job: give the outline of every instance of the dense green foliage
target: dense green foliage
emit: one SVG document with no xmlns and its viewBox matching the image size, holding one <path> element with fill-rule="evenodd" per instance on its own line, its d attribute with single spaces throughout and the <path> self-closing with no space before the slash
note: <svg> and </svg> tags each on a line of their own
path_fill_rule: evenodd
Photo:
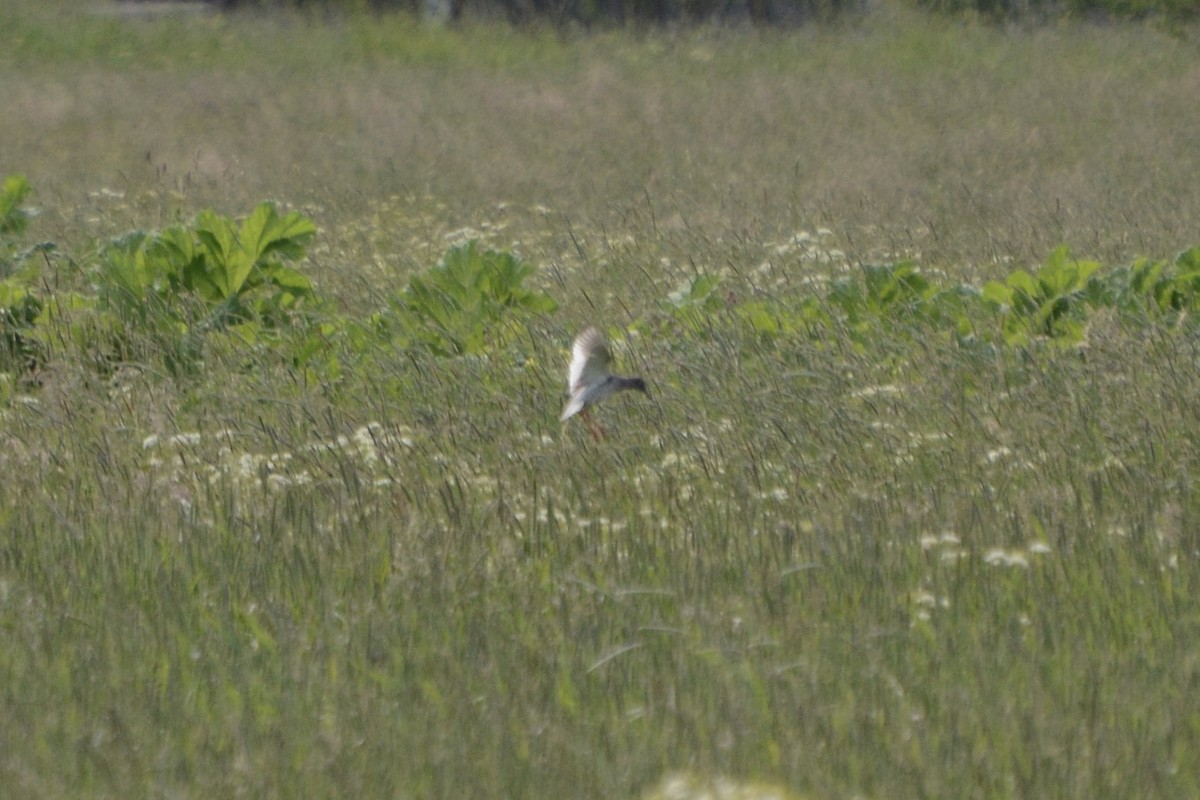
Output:
<svg viewBox="0 0 1200 800">
<path fill-rule="evenodd" d="M 548 295 L 523 287 L 524 280 L 533 272 L 533 267 L 510 253 L 483 250 L 473 241 L 449 250 L 437 265 L 422 274 L 411 277 L 407 288 L 395 301 L 393 311 L 388 318 L 400 332 L 402 346 L 425 346 L 435 354 L 443 356 L 481 354 L 505 343 L 519 333 L 520 315 L 552 313 L 559 305 Z"/>
<path fill-rule="evenodd" d="M 135 231 L 112 240 L 98 251 L 94 268 L 76 256 L 93 277 L 91 294 L 38 292 L 40 280 L 35 261 L 3 282 L 4 320 L 10 364 L 28 355 L 27 336 L 38 341 L 43 355 L 57 338 L 44 329 L 63 324 L 76 334 L 63 340 L 96 344 L 79 330 L 113 331 L 107 362 L 134 357 L 123 343 L 144 335 L 171 368 L 200 357 L 200 336 L 234 327 L 242 344 L 275 346 L 285 361 L 305 364 L 314 356 L 312 332 L 323 339 L 349 331 L 373 330 L 372 335 L 345 338 L 356 361 L 375 346 L 422 348 L 439 357 L 487 355 L 527 338 L 527 319 L 555 312 L 560 306 L 550 295 L 523 286 L 534 267 L 511 253 L 481 249 L 475 240 L 449 249 L 435 266 L 410 278 L 408 286 L 386 308 L 366 319 L 343 318 L 327 306 L 317 318 L 302 312 L 318 298 L 309 279 L 283 262 L 300 260 L 317 227 L 296 211 L 281 216 L 272 203 L 261 203 L 240 225 L 211 211 L 202 211 L 190 226 L 173 226 L 159 233 Z M 878 336 L 948 334 L 961 343 L 1025 348 L 1040 342 L 1072 346 L 1085 341 L 1090 316 L 1103 311 L 1118 313 L 1130 325 L 1193 326 L 1200 301 L 1200 246 L 1183 252 L 1171 261 L 1139 258 L 1130 265 L 1106 269 L 1097 261 L 1077 259 L 1062 245 L 1033 273 L 1017 268 L 1002 281 L 989 281 L 982 289 L 966 284 L 943 285 L 926 277 L 914 261 L 869 266 L 831 281 L 825 294 L 771 296 L 740 302 L 720 297 L 720 280 L 712 276 L 694 277 L 661 303 L 674 320 L 699 334 L 735 320 L 749 325 L 756 334 L 770 338 L 806 334 L 818 340 L 839 332 L 861 345 Z M 24 178 L 13 176 L 4 185 L 14 189 L 5 216 L 23 222 L 29 215 L 19 202 L 29 191 Z M 656 324 L 653 318 L 633 323 L 631 329 L 650 330 Z M 280 328 L 300 328 L 300 337 L 279 337 Z M 0 238 L 9 251 L 15 251 L 12 234 Z M 336 358 L 324 364 L 340 375 Z M 54 357 L 79 358 L 69 350 Z M 30 261 L 29 252 L 13 260 Z"/>
<path fill-rule="evenodd" d="M 769 24 L 810 22 L 866 12 L 870 6 L 860 0 L 745 0 L 731 4 L 726 0 L 445 0 L 442 14 L 458 20 L 464 13 L 492 17 L 502 17 L 514 22 L 538 21 L 560 24 L 567 22 L 618 24 L 632 21 L 659 24 L 678 21 L 745 20 Z M 1200 0 L 914 0 L 915 4 L 931 11 L 958 14 L 972 12 L 993 19 L 1030 19 L 1040 21 L 1047 17 L 1065 14 L 1101 14 L 1116 18 L 1140 18 L 1155 15 L 1172 19 L 1193 18 L 1200 9 Z M 303 7 L 321 6 L 328 9 L 357 10 L 368 7 L 378 10 L 401 10 L 416 14 L 427 13 L 438 5 L 416 0 L 291 0 L 290 4 Z M 256 8 L 280 4 L 279 0 L 219 0 L 225 9 Z"/>
</svg>

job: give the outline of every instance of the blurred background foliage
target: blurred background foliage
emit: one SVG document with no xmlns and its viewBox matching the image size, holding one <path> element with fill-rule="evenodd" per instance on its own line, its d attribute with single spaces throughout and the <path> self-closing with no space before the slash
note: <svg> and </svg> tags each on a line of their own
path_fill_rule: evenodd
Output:
<svg viewBox="0 0 1200 800">
<path fill-rule="evenodd" d="M 618 26 L 627 24 L 652 25 L 717 21 L 792 26 L 814 21 L 827 21 L 870 12 L 871 0 L 209 0 L 224 9 L 293 6 L 327 11 L 396 10 L 455 20 L 467 16 L 490 19 L 501 18 L 516 24 L 538 23 Z M 1193 19 L 1200 8 L 1200 0 L 907 0 L 916 7 L 940 14 L 973 15 L 996 21 L 1033 21 L 1070 16 L 1144 19 L 1152 16 L 1175 20 Z"/>
</svg>

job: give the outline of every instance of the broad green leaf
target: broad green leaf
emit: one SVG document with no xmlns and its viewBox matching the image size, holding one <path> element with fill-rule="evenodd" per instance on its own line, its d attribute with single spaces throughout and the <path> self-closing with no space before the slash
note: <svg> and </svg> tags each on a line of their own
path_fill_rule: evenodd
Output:
<svg viewBox="0 0 1200 800">
<path fill-rule="evenodd" d="M 28 287 L 21 282 L 7 279 L 0 282 L 0 307 L 11 307 L 24 299 L 29 293 Z"/>
<path fill-rule="evenodd" d="M 843 279 L 835 282 L 828 296 L 829 302 L 839 307 L 852 319 L 856 319 L 863 304 L 861 292 L 857 283 L 848 279 Z"/>
<path fill-rule="evenodd" d="M 780 326 L 778 319 L 765 302 L 748 302 L 738 307 L 737 313 L 750 324 L 753 330 L 760 334 L 773 335 L 779 332 Z"/>
<path fill-rule="evenodd" d="M 1090 260 L 1086 261 L 1077 261 L 1075 265 L 1076 269 L 1076 275 L 1073 290 L 1078 290 L 1084 287 L 1089 279 L 1101 268 L 1102 264 L 1099 261 Z"/>
<path fill-rule="evenodd" d="M 161 232 L 154 241 L 152 247 L 165 262 L 165 270 L 176 283 L 183 283 L 184 277 L 192 267 L 193 262 L 204 257 L 197 249 L 195 237 L 190 232 L 178 226 L 172 226 Z"/>
<path fill-rule="evenodd" d="M 1163 275 L 1166 263 L 1160 260 L 1155 260 L 1139 258 L 1130 266 L 1130 286 L 1133 291 L 1139 294 L 1149 294 L 1153 292 Z"/>
<path fill-rule="evenodd" d="M 237 233 L 229 219 L 217 214 L 211 210 L 206 209 L 200 212 L 195 219 L 193 227 L 202 244 L 208 249 L 209 255 L 220 261 L 228 260 L 237 247 Z"/>
<path fill-rule="evenodd" d="M 202 245 L 207 251 L 202 268 L 207 286 L 215 290 L 217 295 L 209 300 L 226 299 L 237 293 L 253 265 L 253 260 L 248 257 L 239 244 L 237 234 L 231 221 L 210 210 L 204 210 L 197 215 L 195 226 L 196 234 Z"/>
<path fill-rule="evenodd" d="M 1006 310 L 1012 306 L 1013 290 L 1011 286 L 1000 283 L 996 281 L 989 281 L 984 286 L 982 290 L 981 295 L 984 301 L 997 307 L 1001 310 Z"/>
<path fill-rule="evenodd" d="M 1024 270 L 1018 269 L 1009 275 L 1006 280 L 1006 284 L 1013 289 L 1023 292 L 1030 298 L 1034 298 L 1041 295 L 1038 284 L 1030 274 Z"/>
<path fill-rule="evenodd" d="M 29 211 L 21 208 L 21 204 L 31 191 L 31 187 L 27 179 L 21 175 L 11 175 L 6 177 L 0 190 L 0 234 L 9 235 L 16 235 L 23 232 L 31 215 Z"/>
<path fill-rule="evenodd" d="M 303 257 L 306 243 L 316 234 L 315 223 L 295 211 L 280 217 L 273 203 L 265 202 L 255 208 L 242 224 L 240 237 L 241 245 L 253 262 L 257 263 L 270 254 L 277 253 L 289 260 L 296 260 Z"/>
<path fill-rule="evenodd" d="M 713 294 L 719 283 L 719 278 L 711 275 L 700 275 L 686 281 L 678 288 L 668 296 L 670 302 L 676 309 L 698 309 L 708 311 L 716 310 L 719 303 L 715 303 L 716 299 Z"/>
<path fill-rule="evenodd" d="M 523 297 L 519 305 L 524 310 L 532 313 L 543 314 L 547 314 L 555 312 L 559 306 L 557 302 L 548 295 L 540 293 L 530 293 Z"/>
<path fill-rule="evenodd" d="M 296 296 L 309 296 L 313 293 L 312 285 L 308 278 L 294 269 L 283 267 L 279 267 L 271 272 L 272 283 Z"/>
<path fill-rule="evenodd" d="M 1200 245 L 1184 251 L 1179 254 L 1175 261 L 1176 268 L 1181 272 L 1189 275 L 1196 274 L 1200 274 Z"/>
</svg>

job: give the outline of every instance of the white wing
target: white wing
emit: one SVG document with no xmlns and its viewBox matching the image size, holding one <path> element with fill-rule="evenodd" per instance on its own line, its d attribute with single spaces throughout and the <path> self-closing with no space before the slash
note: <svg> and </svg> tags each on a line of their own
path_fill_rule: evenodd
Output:
<svg viewBox="0 0 1200 800">
<path fill-rule="evenodd" d="M 568 387 L 572 396 L 606 380 L 609 374 L 611 355 L 604 337 L 596 328 L 590 327 L 576 337 L 573 347 L 573 357 L 570 365 Z"/>
<path fill-rule="evenodd" d="M 595 327 L 590 327 L 577 336 L 573 345 L 573 354 L 568 373 L 568 387 L 570 398 L 560 418 L 562 422 L 580 412 L 587 402 L 588 390 L 602 383 L 608 378 L 611 356 L 603 335 Z"/>
</svg>

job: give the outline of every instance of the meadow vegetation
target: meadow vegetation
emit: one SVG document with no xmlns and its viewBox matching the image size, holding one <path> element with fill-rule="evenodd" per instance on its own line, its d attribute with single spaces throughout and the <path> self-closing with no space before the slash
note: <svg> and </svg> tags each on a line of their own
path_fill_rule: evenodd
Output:
<svg viewBox="0 0 1200 800">
<path fill-rule="evenodd" d="M 1200 794 L 1200 494 L 1196 298 L 1200 285 L 1199 173 L 1200 75 L 1193 32 L 1075 23 L 1012 29 L 925 17 L 889 4 L 854 22 L 780 32 L 723 29 L 583 34 L 421 26 L 406 16 L 220 15 L 131 20 L 64 3 L 0 3 L 0 354 L 0 783 L 11 796 L 790 797 L 1176 797 Z M 570 338 L 588 323 L 609 331 L 623 372 L 645 375 L 652 393 L 604 405 L 605 441 L 558 422 Z"/>
</svg>

